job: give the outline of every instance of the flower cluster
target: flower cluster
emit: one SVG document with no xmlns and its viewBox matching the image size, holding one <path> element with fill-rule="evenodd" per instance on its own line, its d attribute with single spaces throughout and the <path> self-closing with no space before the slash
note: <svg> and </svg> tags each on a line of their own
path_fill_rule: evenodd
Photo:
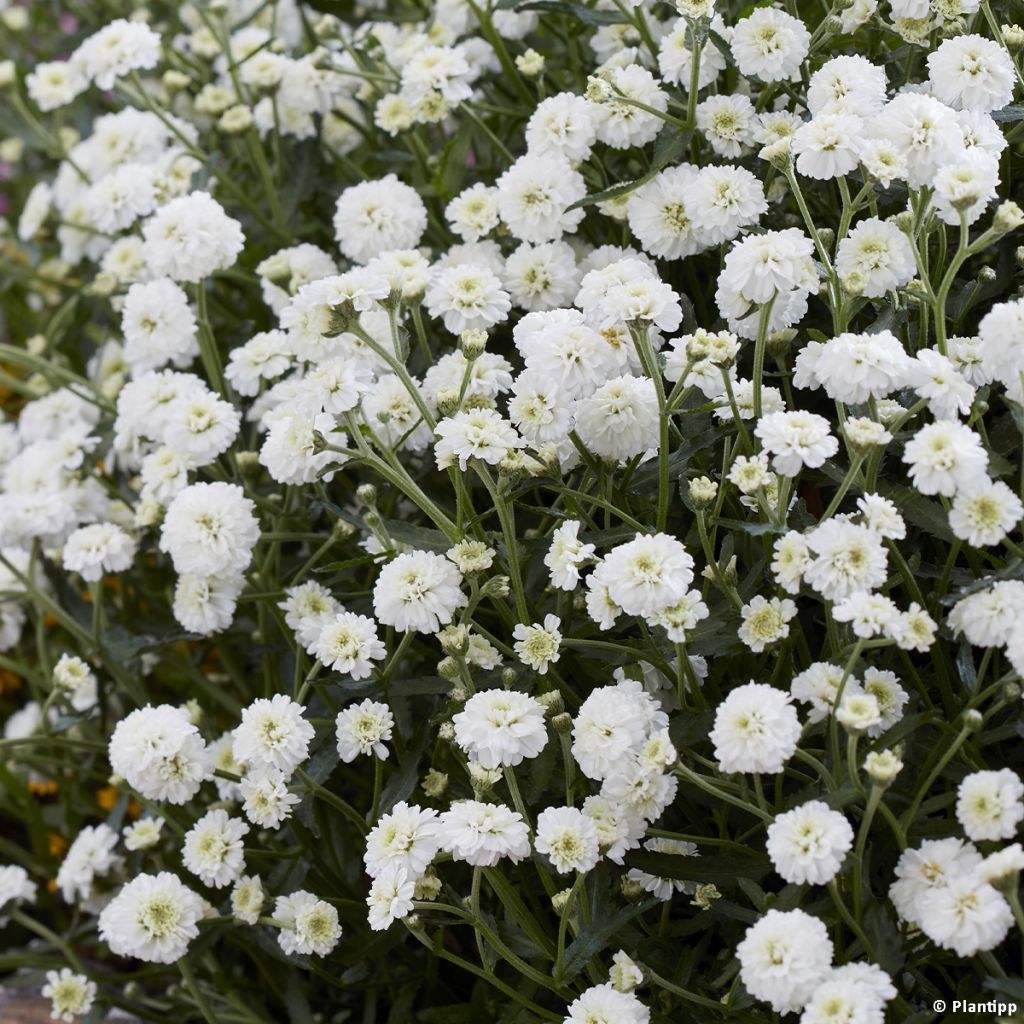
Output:
<svg viewBox="0 0 1024 1024">
<path fill-rule="evenodd" d="M 688 0 L 413 4 L 158 0 L 114 21 L 0 3 L 0 90 L 8 106 L 0 148 L 0 257 L 5 316 L 0 328 L 0 927 L 64 1022 L 123 1007 L 143 1018 L 471 1020 L 620 1024 L 798 1014 L 802 1024 L 923 1020 L 951 989 L 1018 994 L 1024 783 L 1018 773 L 1024 667 L 1024 469 L 1023 210 L 1010 198 L 1024 168 L 1024 35 L 1010 4 L 982 0 L 843 0 L 829 7 Z"/>
</svg>

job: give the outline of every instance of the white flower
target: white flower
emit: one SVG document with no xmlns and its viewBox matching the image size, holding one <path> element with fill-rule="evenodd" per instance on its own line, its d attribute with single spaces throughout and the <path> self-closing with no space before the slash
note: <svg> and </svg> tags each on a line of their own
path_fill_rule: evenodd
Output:
<svg viewBox="0 0 1024 1024">
<path fill-rule="evenodd" d="M 270 698 L 258 698 L 242 711 L 240 724 L 234 732 L 233 751 L 236 760 L 247 767 L 272 767 L 289 774 L 307 758 L 310 742 L 314 735 L 314 727 L 302 717 L 306 708 L 282 694 L 276 694 Z"/>
<path fill-rule="evenodd" d="M 109 523 L 100 523 L 78 528 L 68 538 L 63 551 L 63 566 L 70 571 L 79 573 L 87 582 L 98 582 L 105 573 L 121 572 L 131 567 L 137 548 L 136 542 L 121 528 Z"/>
<path fill-rule="evenodd" d="M 1016 527 L 1024 513 L 1024 505 L 1019 498 L 1005 483 L 986 479 L 958 492 L 955 497 L 949 515 L 950 526 L 955 536 L 975 547 L 998 545 Z"/>
<path fill-rule="evenodd" d="M 580 568 L 594 556 L 595 545 L 581 542 L 578 536 L 581 523 L 577 520 L 564 520 L 552 534 L 551 545 L 544 559 L 544 564 L 550 570 L 552 585 L 558 589 L 569 591 L 576 589 L 580 579 Z"/>
<path fill-rule="evenodd" d="M 376 617 L 382 624 L 393 626 L 398 630 L 434 633 L 452 621 L 455 610 L 467 604 L 467 597 L 461 592 L 462 575 L 452 562 L 432 552 L 418 550 L 402 553 L 382 568 L 373 590 L 373 604 Z"/>
<path fill-rule="evenodd" d="M 414 106 L 436 92 L 453 106 L 469 98 L 472 92 L 469 82 L 471 78 L 470 66 L 461 47 L 437 46 L 426 46 L 414 54 L 401 70 L 401 92 Z"/>
<path fill-rule="evenodd" d="M 849 114 L 831 111 L 818 114 L 799 128 L 792 137 L 791 148 L 796 157 L 796 168 L 799 173 L 812 179 L 825 180 L 841 177 L 851 172 L 858 164 L 860 135 L 864 125 L 860 118 Z"/>
<path fill-rule="evenodd" d="M 639 535 L 633 540 L 615 547 L 605 558 L 601 566 L 603 581 L 607 586 L 611 599 L 628 615 L 651 616 L 675 604 L 685 595 L 693 577 L 693 560 L 680 541 L 664 533 L 650 535 Z"/>
<path fill-rule="evenodd" d="M 1024 869 L 1024 850 L 1020 843 L 1015 843 L 986 857 L 976 869 L 977 876 L 982 880 L 997 887 L 1008 881 L 1013 881 L 1015 875 L 1019 875 L 1020 871 Z"/>
<path fill-rule="evenodd" d="M 629 195 L 627 209 L 630 228 L 645 250 L 653 255 L 668 259 L 678 259 L 699 252 L 708 244 L 703 232 L 699 230 L 688 207 L 689 197 L 698 179 L 698 169 L 691 164 L 683 163 L 662 171 Z"/>
<path fill-rule="evenodd" d="M 333 222 L 335 237 L 342 254 L 354 262 L 364 264 L 382 253 L 396 249 L 411 249 L 418 245 L 427 224 L 427 210 L 416 190 L 402 182 L 392 173 L 378 180 L 365 181 L 345 189 L 337 201 Z"/>
<path fill-rule="evenodd" d="M 313 652 L 319 661 L 326 666 L 357 680 L 369 677 L 373 669 L 373 661 L 384 659 L 385 647 L 378 637 L 376 624 L 372 618 L 345 611 L 339 611 L 333 618 L 324 623 L 313 645 Z"/>
<path fill-rule="evenodd" d="M 931 184 L 935 174 L 942 165 L 955 158 L 963 149 L 962 137 L 954 112 L 947 106 L 931 96 L 910 92 L 903 92 L 894 97 L 871 122 L 872 134 L 893 144 L 906 163 L 906 176 L 910 185 L 915 188 Z"/>
<path fill-rule="evenodd" d="M 209 905 L 171 873 L 162 871 L 156 875 L 141 874 L 124 886 L 99 915 L 99 934 L 115 954 L 155 963 L 173 964 L 186 954 L 189 944 L 199 935 L 198 922 L 208 913 Z"/>
<path fill-rule="evenodd" d="M 286 896 L 278 896 L 275 902 L 273 917 L 283 923 L 277 939 L 285 953 L 326 956 L 334 949 L 342 934 L 337 912 L 333 906 L 306 891 L 301 890 Z"/>
<path fill-rule="evenodd" d="M 620 992 L 609 983 L 591 987 L 569 1005 L 563 1024 L 649 1024 L 650 1012 L 632 992 Z"/>
<path fill-rule="evenodd" d="M 498 224 L 500 219 L 498 211 L 497 188 L 478 182 L 458 194 L 448 205 L 445 210 L 445 216 L 453 231 L 465 241 L 474 243 L 489 234 Z"/>
<path fill-rule="evenodd" d="M 49 112 L 69 104 L 86 89 L 88 82 L 80 61 L 64 61 L 40 62 L 24 77 L 27 94 L 41 111 Z"/>
<path fill-rule="evenodd" d="M 987 112 L 1000 109 L 1010 103 L 1014 88 L 1014 67 L 1010 57 L 999 43 L 976 34 L 966 34 L 943 40 L 927 57 L 929 72 L 928 81 L 930 90 L 936 98 L 957 109 Z"/>
<path fill-rule="evenodd" d="M 892 222 L 873 217 L 861 221 L 839 242 L 835 264 L 836 271 L 845 282 L 856 283 L 856 289 L 862 296 L 880 298 L 887 293 L 908 284 L 916 274 L 916 264 L 910 242 L 906 234 Z"/>
<path fill-rule="evenodd" d="M 114 88 L 116 79 L 136 70 L 148 70 L 154 68 L 160 58 L 161 36 L 143 21 L 119 18 L 112 21 L 86 39 L 76 50 L 72 60 L 100 89 L 107 90 Z"/>
<path fill-rule="evenodd" d="M 812 723 L 820 721 L 832 712 L 842 683 L 844 692 L 859 691 L 859 683 L 849 676 L 843 684 L 844 671 L 841 667 L 827 662 L 816 662 L 792 678 L 790 686 L 793 697 L 803 703 L 809 704 L 808 721 Z"/>
<path fill-rule="evenodd" d="M 2 865 L 0 869 L 0 915 L 6 909 L 19 906 L 24 903 L 31 903 L 35 902 L 38 887 L 29 878 L 27 871 L 19 865 Z M 0 921 L 6 923 L 6 919 L 0 916 Z"/>
<path fill-rule="evenodd" d="M 804 580 L 827 600 L 838 601 L 856 593 L 875 590 L 883 585 L 887 577 L 887 553 L 880 535 L 869 527 L 834 518 L 826 521 L 805 535 L 805 542 L 815 557 L 803 572 Z"/>
<path fill-rule="evenodd" d="M 621 769 L 639 750 L 653 728 L 667 726 L 667 720 L 655 701 L 642 691 L 638 684 L 619 685 L 594 688 L 580 707 L 574 720 L 572 752 L 582 772 L 589 778 L 603 780 Z"/>
<path fill-rule="evenodd" d="M 258 876 L 242 876 L 235 881 L 231 894 L 231 910 L 234 917 L 241 922 L 252 925 L 256 924 L 266 899 L 266 895 L 262 883 Z"/>
<path fill-rule="evenodd" d="M 610 982 L 615 989 L 620 992 L 631 992 L 643 982 L 643 973 L 629 955 L 624 950 L 620 950 L 613 955 L 613 965 L 609 972 Z"/>
<path fill-rule="evenodd" d="M 562 240 L 534 245 L 523 243 L 506 260 L 504 279 L 513 301 L 518 307 L 527 311 L 548 310 L 564 306 L 571 302 L 577 292 L 580 277 L 575 253 L 570 245 Z"/>
<path fill-rule="evenodd" d="M 595 866 L 600 857 L 597 833 L 593 820 L 578 809 L 571 807 L 548 807 L 537 817 L 535 845 L 537 852 L 546 855 L 559 874 L 574 872 L 585 873 Z"/>
<path fill-rule="evenodd" d="M 803 467 L 817 468 L 838 452 L 838 440 L 831 435 L 829 421 L 815 414 L 800 411 L 770 413 L 761 417 L 755 428 L 755 434 L 761 441 L 767 451 L 773 455 L 773 468 L 789 478 L 798 475 Z"/>
<path fill-rule="evenodd" d="M 767 851 L 776 870 L 786 882 L 801 884 L 824 884 L 836 876 L 847 853 L 852 849 L 854 836 L 853 830 L 846 818 L 820 801 L 811 801 L 778 816 L 767 830 Z"/>
<path fill-rule="evenodd" d="M 910 466 L 909 474 L 916 489 L 924 495 L 938 494 L 949 497 L 964 489 L 969 490 L 985 479 L 988 456 L 977 433 L 958 421 L 941 421 L 923 426 L 906 444 L 902 458 Z"/>
<path fill-rule="evenodd" d="M 1000 180 L 999 173 L 999 158 L 979 147 L 975 147 L 960 154 L 956 159 L 946 163 L 937 171 L 934 179 L 935 197 L 935 208 L 942 220 L 949 224 L 958 225 L 962 218 L 967 225 L 973 224 L 984 212 L 990 201 L 996 197 Z"/>
<path fill-rule="evenodd" d="M 742 623 L 738 632 L 739 637 L 754 653 L 760 653 L 767 647 L 789 636 L 790 631 L 789 623 L 796 614 L 796 605 L 791 600 L 775 598 L 767 599 L 759 594 L 741 609 Z"/>
<path fill-rule="evenodd" d="M 705 135 L 714 152 L 720 156 L 734 159 L 742 155 L 745 147 L 754 142 L 757 120 L 757 114 L 749 97 L 741 93 L 723 93 L 710 96 L 698 104 L 696 111 L 697 126 Z"/>
<path fill-rule="evenodd" d="M 796 750 L 801 730 L 797 714 L 791 703 L 791 696 L 768 685 L 751 682 L 732 690 L 716 709 L 714 726 L 709 735 L 715 750 L 715 755 L 723 772 L 780 772 Z"/>
<path fill-rule="evenodd" d="M 121 328 L 125 339 L 124 358 L 136 375 L 161 367 L 169 361 L 180 367 L 188 365 L 199 353 L 196 320 L 183 289 L 168 277 L 160 277 L 152 281 L 132 284 L 125 297 L 121 312 Z"/>
<path fill-rule="evenodd" d="M 161 817 L 147 817 L 139 819 L 122 829 L 122 837 L 126 849 L 132 852 L 152 848 L 160 841 L 165 820 Z"/>
<path fill-rule="evenodd" d="M 857 499 L 857 507 L 864 519 L 864 524 L 884 538 L 891 539 L 902 539 L 906 537 L 906 524 L 896 505 L 891 501 L 877 494 L 867 493 Z"/>
<path fill-rule="evenodd" d="M 881 634 L 898 613 L 898 609 L 892 600 L 884 595 L 861 592 L 849 596 L 836 604 L 833 609 L 833 616 L 837 621 L 850 623 L 855 635 L 867 639 Z"/>
<path fill-rule="evenodd" d="M 453 717 L 456 741 L 469 757 L 479 762 L 486 768 L 518 765 L 525 759 L 536 757 L 548 742 L 543 705 L 533 697 L 514 691 L 491 689 L 477 692 L 466 702 L 464 709 Z"/>
<path fill-rule="evenodd" d="M 440 816 L 438 838 L 441 849 L 451 853 L 454 860 L 467 862 L 475 867 L 493 867 L 505 856 L 516 863 L 530 855 L 529 829 L 520 814 L 501 804 L 489 804 L 474 800 L 459 800 Z"/>
<path fill-rule="evenodd" d="M 597 135 L 597 113 L 593 105 L 583 97 L 566 91 L 546 98 L 537 104 L 525 127 L 525 137 L 528 151 L 539 156 L 562 156 L 572 164 L 577 164 L 588 159 Z"/>
<path fill-rule="evenodd" d="M 803 22 L 784 12 L 768 7 L 761 7 L 737 23 L 731 37 L 731 50 L 742 75 L 760 78 L 764 83 L 798 78 L 799 69 L 809 50 L 811 37 Z"/>
<path fill-rule="evenodd" d="M 241 875 L 244 869 L 244 853 L 242 839 L 250 831 L 249 826 L 239 819 L 230 817 L 224 809 L 208 811 L 186 834 L 182 852 L 184 866 L 199 877 L 205 884 L 218 888 L 231 884 Z"/>
<path fill-rule="evenodd" d="M 574 232 L 585 214 L 582 209 L 568 209 L 587 194 L 584 179 L 563 156 L 528 153 L 513 163 L 496 181 L 500 217 L 515 237 L 523 242 L 538 243 L 559 240 L 563 234 Z"/>
<path fill-rule="evenodd" d="M 597 455 L 618 461 L 623 461 L 657 447 L 659 442 L 659 415 L 654 383 L 649 378 L 622 376 L 614 378 L 601 386 L 589 397 L 579 401 L 576 407 L 576 428 L 583 443 Z"/>
<path fill-rule="evenodd" d="M 548 613 L 543 623 L 536 623 L 529 626 L 521 623 L 517 624 L 513 631 L 514 643 L 513 648 L 521 661 L 541 675 L 546 674 L 549 665 L 558 661 L 560 656 L 559 648 L 562 637 L 559 629 L 561 622 L 557 616 Z"/>
<path fill-rule="evenodd" d="M 741 965 L 740 977 L 747 991 L 756 998 L 768 1002 L 777 1013 L 787 1013 L 801 1009 L 810 999 L 815 989 L 827 976 L 831 968 L 833 946 L 826 927 L 822 921 L 800 910 L 787 911 L 769 910 L 748 929 L 736 952 Z"/>
<path fill-rule="evenodd" d="M 864 403 L 870 398 L 883 398 L 904 384 L 911 362 L 899 340 L 890 331 L 885 330 L 872 334 L 842 333 L 821 344 L 811 343 L 804 347 L 797 357 L 794 381 L 797 387 L 813 389 L 822 386 L 831 398 L 850 404 Z"/>
<path fill-rule="evenodd" d="M 886 100 L 886 73 L 884 68 L 859 55 L 842 55 L 830 59 L 811 75 L 807 91 L 807 106 L 813 116 L 827 110 L 837 110 L 863 117 L 869 117 L 880 111 Z"/>
<path fill-rule="evenodd" d="M 1013 915 L 1004 897 L 991 885 L 982 881 L 974 872 L 951 879 L 947 885 L 931 889 L 922 896 L 919 910 L 921 930 L 934 942 L 943 948 L 951 949 L 962 957 L 970 957 L 979 952 L 993 949 L 1003 941 L 1013 924 Z"/>
<path fill-rule="evenodd" d="M 945 887 L 954 879 L 968 877 L 981 862 L 981 856 L 973 845 L 955 837 L 941 840 L 924 840 L 918 849 L 907 849 L 902 853 L 894 871 L 896 878 L 889 891 L 889 896 L 901 919 L 920 927 L 920 913 L 925 897 L 935 889 Z"/>
<path fill-rule="evenodd" d="M 445 328 L 456 335 L 470 330 L 482 330 L 504 321 L 511 307 L 511 298 L 496 275 L 488 267 L 467 263 L 459 263 L 436 271 L 426 291 L 425 304 L 431 316 L 443 318 Z"/>
<path fill-rule="evenodd" d="M 814 991 L 804 1009 L 799 1024 L 831 1024 L 842 1020 L 863 1022 L 861 1024 L 884 1024 L 885 1014 L 885 1001 L 896 996 L 896 990 L 883 972 L 873 965 L 853 964 L 832 971 Z"/>
<path fill-rule="evenodd" d="M 461 470 L 465 470 L 470 458 L 478 458 L 491 465 L 496 465 L 512 451 L 525 447 L 523 442 L 509 422 L 492 409 L 480 408 L 456 413 L 440 421 L 436 428 L 437 442 L 435 446 L 435 456 L 438 468 L 443 469 L 458 463 Z"/>
<path fill-rule="evenodd" d="M 338 754 L 343 762 L 350 763 L 360 755 L 373 755 L 382 760 L 387 759 L 388 753 L 385 743 L 391 739 L 394 720 L 388 705 L 365 698 L 362 702 L 349 706 L 337 714 L 335 725 Z"/>
<path fill-rule="evenodd" d="M 368 835 L 364 861 L 367 872 L 371 877 L 376 877 L 390 866 L 403 867 L 414 880 L 423 875 L 439 848 L 437 812 L 431 809 L 424 809 L 403 801 L 395 805 L 391 812 L 382 816 Z"/>
<path fill-rule="evenodd" d="M 373 879 L 367 899 L 369 927 L 374 931 L 386 930 L 394 921 L 407 917 L 412 910 L 416 883 L 403 866 L 390 866 Z"/>
<path fill-rule="evenodd" d="M 200 191 L 173 199 L 158 209 L 143 225 L 143 256 L 149 273 L 155 277 L 167 277 L 177 281 L 197 283 L 217 271 L 232 267 L 241 252 L 245 241 L 240 224 L 226 214 L 220 204 L 207 193 Z"/>
<path fill-rule="evenodd" d="M 876 698 L 881 717 L 878 725 L 868 729 L 868 735 L 874 738 L 898 722 L 903 716 L 903 709 L 909 699 L 909 695 L 899 682 L 894 672 L 868 667 L 865 671 L 862 684 L 865 693 Z"/>
<path fill-rule="evenodd" d="M 956 812 L 957 818 L 970 839 L 977 841 L 1014 838 L 1018 826 L 1024 818 L 1024 786 L 1015 771 L 1005 768 L 997 771 L 977 771 L 964 778 L 958 789 Z"/>
<path fill-rule="evenodd" d="M 211 483 L 196 483 L 179 492 L 169 506 L 163 524 L 160 541 L 160 549 L 169 554 L 178 572 L 204 576 L 241 571 L 249 564 L 252 550 L 259 538 L 259 526 L 253 511 L 256 505 L 245 496 L 241 486 L 218 481 Z"/>
<path fill-rule="evenodd" d="M 180 805 L 191 799 L 198 791 L 201 784 L 210 774 L 206 745 L 186 711 L 168 705 L 148 706 L 132 712 L 118 723 L 110 739 L 109 758 L 112 769 L 145 797 Z"/>
<path fill-rule="evenodd" d="M 42 987 L 41 995 L 52 1001 L 51 1019 L 73 1022 L 76 1016 L 87 1016 L 97 995 L 97 984 L 82 974 L 78 974 L 65 967 L 59 971 L 51 970 L 46 973 L 46 985 Z"/>
<path fill-rule="evenodd" d="M 114 852 L 119 838 L 117 833 L 104 823 L 97 826 L 87 826 L 80 831 L 66 853 L 56 876 L 56 882 L 66 903 L 87 902 L 94 896 L 94 884 L 96 879 L 107 875 L 122 865 L 122 858 Z"/>
<path fill-rule="evenodd" d="M 607 69 L 607 99 L 596 106 L 598 140 L 616 149 L 644 146 L 653 141 L 664 125 L 660 117 L 641 108 L 622 101 L 621 96 L 663 113 L 668 109 L 668 94 L 659 87 L 655 77 L 647 69 L 636 63 L 632 63 L 625 67 Z"/>
<path fill-rule="evenodd" d="M 288 775 L 274 767 L 257 766 L 247 770 L 238 785 L 238 794 L 243 804 L 242 810 L 250 822 L 262 828 L 276 829 L 291 816 L 293 809 L 300 801 L 299 796 L 288 789 Z"/>
<path fill-rule="evenodd" d="M 336 420 L 333 415 L 323 412 L 307 415 L 297 412 L 293 414 L 275 412 L 259 454 L 259 462 L 266 467 L 270 475 L 276 482 L 284 484 L 309 484 L 321 479 L 328 481 L 334 476 L 333 468 L 347 461 L 347 456 L 338 452 L 318 449 L 314 434 L 319 433 L 325 442 L 336 447 L 343 447 L 347 441 L 345 433 L 335 429 Z"/>
<path fill-rule="evenodd" d="M 172 609 L 176 620 L 185 630 L 206 636 L 228 629 L 233 620 L 238 598 L 245 586 L 245 578 L 241 575 L 230 571 L 223 575 L 209 576 L 186 574 L 179 576 L 175 588 Z"/>
<path fill-rule="evenodd" d="M 210 392 L 196 392 L 182 395 L 168 406 L 163 438 L 170 448 L 181 455 L 186 464 L 196 467 L 208 465 L 229 448 L 238 434 L 240 423 L 240 413 L 233 405 Z"/>
</svg>

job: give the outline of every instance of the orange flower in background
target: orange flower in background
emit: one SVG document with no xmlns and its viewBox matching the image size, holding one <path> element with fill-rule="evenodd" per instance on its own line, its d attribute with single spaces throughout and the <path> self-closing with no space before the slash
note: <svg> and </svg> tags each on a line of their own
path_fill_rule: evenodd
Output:
<svg viewBox="0 0 1024 1024">
<path fill-rule="evenodd" d="M 58 860 L 62 859 L 68 847 L 68 842 L 59 834 L 51 831 L 47 836 L 48 849 L 51 857 Z"/>
<path fill-rule="evenodd" d="M 28 789 L 31 794 L 38 798 L 44 798 L 56 795 L 58 788 L 57 782 L 53 780 L 43 779 L 30 779 L 28 783 Z"/>
<path fill-rule="evenodd" d="M 22 678 L 15 673 L 5 669 L 0 669 L 0 696 L 16 693 L 20 690 L 23 684 Z"/>
<path fill-rule="evenodd" d="M 119 790 L 113 786 L 105 786 L 96 791 L 96 800 L 98 804 L 104 811 L 109 812 L 115 807 L 120 795 Z"/>
</svg>

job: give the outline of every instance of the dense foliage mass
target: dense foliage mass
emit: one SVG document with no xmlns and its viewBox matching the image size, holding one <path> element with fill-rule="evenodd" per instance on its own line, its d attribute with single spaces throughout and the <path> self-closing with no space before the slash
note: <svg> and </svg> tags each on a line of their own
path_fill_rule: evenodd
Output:
<svg viewBox="0 0 1024 1024">
<path fill-rule="evenodd" d="M 1024 300 L 1021 296 L 1022 29 L 1020 0 L 840 0 L 755 7 L 725 0 L 453 0 L 8 3 L 2 0 L 1 66 L 0 396 L 0 968 L 11 985 L 43 986 L 57 1018 L 101 1022 L 115 1005 L 146 1021 L 651 1024 L 798 1019 L 803 1024 L 928 1023 L 955 1000 L 1024 1005 L 1018 834 L 1022 821 Z"/>
</svg>

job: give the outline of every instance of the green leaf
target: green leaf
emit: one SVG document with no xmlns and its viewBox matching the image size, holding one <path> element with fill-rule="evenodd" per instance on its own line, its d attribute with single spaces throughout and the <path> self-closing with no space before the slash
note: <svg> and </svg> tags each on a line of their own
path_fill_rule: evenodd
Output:
<svg viewBox="0 0 1024 1024">
<path fill-rule="evenodd" d="M 1024 105 L 1010 105 L 998 110 L 990 112 L 992 117 L 998 123 L 1016 122 L 1024 119 Z"/>
<path fill-rule="evenodd" d="M 773 868 L 767 856 L 752 852 L 743 854 L 733 853 L 705 857 L 662 853 L 646 850 L 636 850 L 627 855 L 627 865 L 658 877 L 731 886 L 738 885 L 740 878 L 757 879 L 769 873 Z"/>
<path fill-rule="evenodd" d="M 635 918 L 656 906 L 660 906 L 661 900 L 650 899 L 622 909 L 608 917 L 596 920 L 581 930 L 577 938 L 567 949 L 564 964 L 564 980 L 569 981 L 583 969 L 591 957 L 605 949 L 611 943 L 616 941 L 623 927 Z"/>
<path fill-rule="evenodd" d="M 627 17 L 619 11 L 597 10 L 569 0 L 533 0 L 516 8 L 518 12 L 535 10 L 548 13 L 559 14 L 574 18 L 588 25 L 599 26 L 629 23 Z"/>
</svg>

